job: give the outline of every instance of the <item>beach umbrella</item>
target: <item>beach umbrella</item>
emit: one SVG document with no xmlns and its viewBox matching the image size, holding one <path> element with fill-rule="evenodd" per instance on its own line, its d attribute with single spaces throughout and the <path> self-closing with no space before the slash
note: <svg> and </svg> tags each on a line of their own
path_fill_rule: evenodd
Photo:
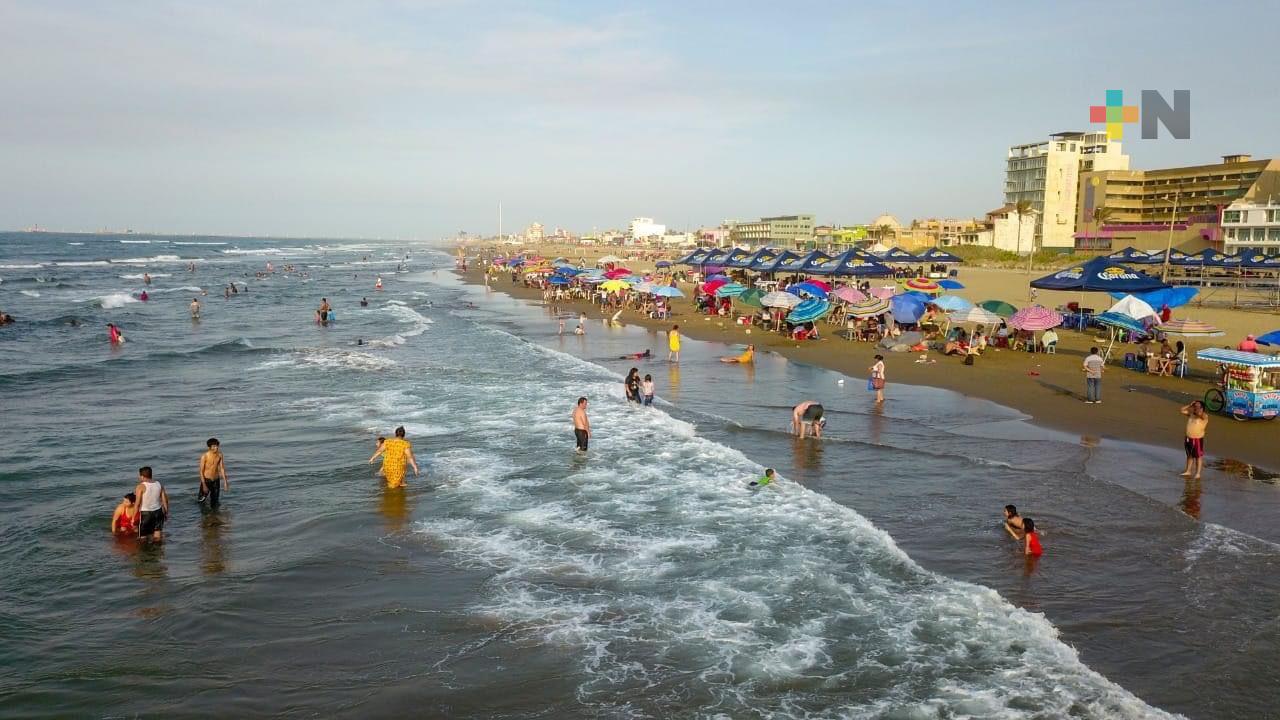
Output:
<svg viewBox="0 0 1280 720">
<path fill-rule="evenodd" d="M 928 303 L 932 301 L 934 297 L 932 294 L 914 290 L 911 290 L 895 295 L 895 297 L 906 296 L 916 298 L 926 303 Z"/>
<path fill-rule="evenodd" d="M 1188 319 L 1173 319 L 1161 325 L 1160 331 L 1167 334 L 1188 337 L 1217 337 L 1224 336 L 1224 332 L 1207 323 Z"/>
<path fill-rule="evenodd" d="M 706 278 L 706 281 L 724 280 L 728 281 L 732 278 L 722 273 L 717 273 L 711 275 Z"/>
<path fill-rule="evenodd" d="M 947 278 L 937 281 L 938 284 L 941 288 L 949 290 L 955 290 L 964 289 L 964 285 L 956 280 Z"/>
<path fill-rule="evenodd" d="M 1256 343 L 1269 346 L 1276 345 L 1280 345 L 1280 330 L 1276 330 L 1265 334 L 1256 338 Z"/>
<path fill-rule="evenodd" d="M 753 288 L 747 290 L 733 298 L 734 303 L 757 309 L 763 309 L 764 306 L 761 300 L 765 293 L 759 289 Z"/>
<path fill-rule="evenodd" d="M 632 275 L 632 273 L 629 269 L 623 268 L 615 268 L 604 273 L 605 277 L 609 279 L 620 279 Z"/>
<path fill-rule="evenodd" d="M 614 255 L 607 255 L 598 259 L 597 262 L 599 264 L 611 264 L 616 263 L 623 262 L 623 259 Z"/>
<path fill-rule="evenodd" d="M 600 288 L 608 292 L 621 292 L 626 290 L 630 287 L 628 283 L 619 279 L 608 279 L 600 285 Z"/>
<path fill-rule="evenodd" d="M 1062 315 L 1052 310 L 1039 305 L 1034 305 L 1018 311 L 1009 318 L 1008 324 L 1015 329 L 1037 332 L 1060 326 L 1063 321 Z"/>
<path fill-rule="evenodd" d="M 664 260 L 660 260 L 655 263 L 655 268 L 663 268 L 672 267 L 672 262 Z"/>
<path fill-rule="evenodd" d="M 867 296 L 858 290 L 847 286 L 843 286 L 836 289 L 832 294 L 833 298 L 852 304 L 864 300 Z"/>
<path fill-rule="evenodd" d="M 652 282 L 644 281 L 633 286 L 633 290 L 639 293 L 650 294 L 655 287 Z"/>
<path fill-rule="evenodd" d="M 828 295 L 828 291 L 811 282 L 801 282 L 789 286 L 785 291 L 796 295 L 805 294 L 814 296 L 820 299 L 826 299 Z"/>
<path fill-rule="evenodd" d="M 994 313 L 979 306 L 975 306 L 966 310 L 950 314 L 951 323 L 958 324 L 975 323 L 985 325 L 996 326 L 1001 322 L 1002 318 Z"/>
<path fill-rule="evenodd" d="M 829 294 L 831 291 L 831 285 L 827 282 L 813 278 L 809 278 L 803 282 L 821 288 L 825 292 Z"/>
<path fill-rule="evenodd" d="M 727 279 L 723 279 L 712 280 L 705 283 L 701 286 L 701 291 L 706 294 L 714 294 L 720 287 L 729 283 Z"/>
<path fill-rule="evenodd" d="M 937 282 L 927 278 L 913 278 L 906 281 L 904 285 L 906 289 L 926 293 L 936 293 L 941 292 L 941 288 Z"/>
<path fill-rule="evenodd" d="M 585 284 L 597 284 L 605 282 L 605 278 L 602 276 L 583 274 L 576 279 Z"/>
<path fill-rule="evenodd" d="M 974 306 L 970 301 L 955 295 L 942 295 L 930 301 L 934 305 L 948 312 L 961 311 L 968 310 Z"/>
<path fill-rule="evenodd" d="M 801 300 L 797 295 L 785 292 L 774 291 L 764 295 L 761 299 L 762 304 L 768 307 L 774 307 L 790 309 L 795 307 L 800 304 Z"/>
<path fill-rule="evenodd" d="M 684 292 L 675 287 L 667 286 L 655 286 L 652 291 L 653 295 L 661 297 L 685 297 Z"/>
<path fill-rule="evenodd" d="M 1154 308 L 1160 308 L 1167 306 L 1172 309 L 1188 304 L 1198 293 L 1198 289 L 1191 287 L 1173 287 L 1164 289 L 1131 294 Z M 1126 293 L 1109 293 L 1116 300 L 1123 298 Z"/>
<path fill-rule="evenodd" d="M 1105 312 L 1112 314 L 1124 315 L 1140 322 L 1151 317 L 1155 322 L 1159 323 L 1159 314 L 1147 303 L 1129 294 L 1117 302 Z"/>
<path fill-rule="evenodd" d="M 746 286 L 736 283 L 728 283 L 721 286 L 715 290 L 715 297 L 733 297 L 741 294 L 748 289 Z"/>
<path fill-rule="evenodd" d="M 584 272 L 578 268 L 566 265 L 556 266 L 554 272 L 557 274 L 572 277 Z"/>
<path fill-rule="evenodd" d="M 872 296 L 888 300 L 896 294 L 896 288 L 892 287 L 875 287 L 869 289 L 869 294 Z"/>
<path fill-rule="evenodd" d="M 1010 303 L 1000 300 L 988 300 L 978 303 L 978 306 L 1001 317 L 1008 318 L 1017 312 L 1017 308 Z"/>
<path fill-rule="evenodd" d="M 791 323 L 812 322 L 822 318 L 831 312 L 831 305 L 827 301 L 818 299 L 810 299 L 804 301 L 798 305 L 786 316 L 786 320 Z"/>
<path fill-rule="evenodd" d="M 1152 334 L 1140 321 L 1122 313 L 1105 312 L 1098 315 L 1093 319 L 1098 323 L 1113 328 L 1132 332 L 1136 334 L 1145 336 Z"/>
<path fill-rule="evenodd" d="M 905 323 L 916 323 L 925 312 L 927 300 L 908 295 L 897 295 L 889 299 L 891 311 L 896 322 Z"/>
<path fill-rule="evenodd" d="M 572 280 L 569 278 L 562 275 L 553 275 L 548 281 L 549 284 L 554 285 L 566 285 L 571 284 Z"/>
<path fill-rule="evenodd" d="M 852 304 L 847 310 L 848 315 L 854 317 L 870 317 L 880 315 L 890 310 L 890 304 L 888 299 L 872 296 Z"/>
</svg>

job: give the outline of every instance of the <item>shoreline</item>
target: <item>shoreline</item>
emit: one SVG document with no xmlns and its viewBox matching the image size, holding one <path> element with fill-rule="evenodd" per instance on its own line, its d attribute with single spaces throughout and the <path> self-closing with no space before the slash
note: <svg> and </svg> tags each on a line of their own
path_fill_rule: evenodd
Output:
<svg viewBox="0 0 1280 720">
<path fill-rule="evenodd" d="M 918 353 L 894 353 L 879 349 L 888 366 L 886 396 L 891 402 L 894 383 L 936 387 L 996 403 L 1023 413 L 1032 424 L 1051 430 L 1080 435 L 1083 443 L 1109 439 L 1180 450 L 1185 422 L 1179 407 L 1203 396 L 1211 384 L 1194 379 L 1153 377 L 1109 363 L 1103 382 L 1102 405 L 1083 404 L 1084 382 L 1079 365 L 1094 339 L 1079 332 L 1063 330 L 1057 355 L 1031 354 L 1009 351 L 989 352 L 971 366 L 962 365 L 960 359 L 929 352 L 930 363 L 917 363 Z M 864 379 L 877 351 L 873 344 L 845 340 L 834 334 L 835 328 L 823 325 L 824 339 L 799 344 L 776 334 L 734 325 L 719 317 L 692 314 L 687 300 L 676 300 L 676 313 L 671 320 L 653 320 L 625 310 L 620 321 L 659 332 L 679 323 L 682 333 L 693 339 L 736 345 L 753 342 L 758 352 L 768 352 L 844 374 L 853 380 Z M 1207 438 L 1206 468 L 1236 475 L 1261 470 L 1268 474 L 1280 471 L 1280 449 L 1274 444 L 1277 425 L 1267 421 L 1236 421 L 1224 415 L 1212 415 Z M 488 288 L 521 300 L 542 304 L 541 292 L 501 277 Z M 601 320 L 606 316 L 587 300 L 570 300 L 557 306 Z M 454 270 L 464 283 L 480 286 L 486 285 L 476 263 L 464 271 Z M 1176 478 L 1182 467 L 1170 467 L 1170 478 Z M 657 356 L 664 347 L 652 347 Z"/>
</svg>

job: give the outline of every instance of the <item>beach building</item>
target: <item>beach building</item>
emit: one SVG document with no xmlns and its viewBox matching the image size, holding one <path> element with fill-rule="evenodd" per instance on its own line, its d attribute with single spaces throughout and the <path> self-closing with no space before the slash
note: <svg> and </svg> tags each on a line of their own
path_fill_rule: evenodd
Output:
<svg viewBox="0 0 1280 720">
<path fill-rule="evenodd" d="M 541 242 L 544 238 L 544 226 L 538 222 L 534 222 L 525 230 L 525 240 L 532 242 Z"/>
<path fill-rule="evenodd" d="M 1230 254 L 1244 252 L 1260 252 L 1267 255 L 1280 255 L 1280 197 L 1259 203 L 1236 201 L 1222 211 L 1221 224 L 1224 242 L 1223 251 Z"/>
<path fill-rule="evenodd" d="M 1105 132 L 1083 132 L 1069 131 L 1052 134 L 1047 140 L 1013 146 L 1008 150 L 1004 191 L 1005 203 L 1012 206 L 1025 199 L 1036 211 L 1036 225 L 1032 243 L 1023 242 L 1027 248 L 1058 249 L 1068 251 L 1075 249 L 1075 237 L 1079 180 L 1082 173 L 1107 170 L 1128 170 L 1130 157 L 1123 154 L 1119 141 L 1109 141 Z"/>
<path fill-rule="evenodd" d="M 869 234 L 868 227 L 859 225 L 851 226 L 822 225 L 814 228 L 814 238 L 813 245 L 815 249 L 824 249 L 828 252 L 844 251 L 856 247 L 860 247 L 869 243 Z"/>
<path fill-rule="evenodd" d="M 655 223 L 652 218 L 638 217 L 631 220 L 628 227 L 628 235 L 634 239 L 644 239 L 654 237 L 660 237 L 666 234 L 666 225 Z"/>
<path fill-rule="evenodd" d="M 696 231 L 696 239 L 698 244 L 719 247 L 723 247 L 729 244 L 731 233 L 729 226 L 722 226 L 715 228 L 701 228 Z"/>
<path fill-rule="evenodd" d="M 1237 203 L 1253 206 L 1271 203 L 1273 198 L 1280 199 L 1280 160 L 1254 160 L 1248 155 L 1226 155 L 1220 163 L 1150 170 L 1099 170 L 1083 173 L 1080 179 L 1080 205 L 1077 216 L 1076 248 L 1083 251 L 1107 252 L 1129 246 L 1142 250 L 1165 250 L 1166 244 L 1188 253 L 1206 248 L 1224 249 L 1223 221 L 1226 209 Z M 1101 223 L 1096 222 L 1095 212 L 1106 207 L 1106 215 Z M 1243 226 L 1234 222 L 1238 245 Z M 1249 243 L 1254 244 L 1253 225 L 1249 225 Z M 1253 223 L 1257 217 L 1251 211 L 1247 217 Z"/>
<path fill-rule="evenodd" d="M 766 245 L 787 248 L 796 248 L 811 242 L 814 236 L 814 222 L 812 214 L 799 214 L 760 218 L 756 221 L 737 221 L 729 223 L 730 227 L 730 244 L 743 247 L 757 247 Z"/>
</svg>

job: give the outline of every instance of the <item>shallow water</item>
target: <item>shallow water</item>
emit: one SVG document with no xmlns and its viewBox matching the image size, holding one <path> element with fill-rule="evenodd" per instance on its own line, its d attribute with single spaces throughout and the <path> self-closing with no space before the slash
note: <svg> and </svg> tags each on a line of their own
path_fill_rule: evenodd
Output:
<svg viewBox="0 0 1280 720">
<path fill-rule="evenodd" d="M 1256 715 L 1280 699 L 1270 680 L 1277 653 L 1273 485 L 1213 477 L 1234 490 L 1195 493 L 1170 480 L 1166 452 L 1118 444 L 1094 444 L 1028 427 L 1011 410 L 942 391 L 891 385 L 888 406 L 875 412 L 859 382 L 765 354 L 754 368 L 724 367 L 713 360 L 724 349 L 687 340 L 682 364 L 643 363 L 659 384 L 659 407 L 634 410 L 621 401 L 622 353 L 664 346 L 659 334 L 591 325 L 587 337 L 558 337 L 548 311 L 458 284 L 443 257 L 414 249 L 407 273 L 394 272 L 406 249 L 363 243 L 157 238 L 147 245 L 96 237 L 0 236 L 0 306 L 22 321 L 0 331 L 0 418 L 13 432 L 0 434 L 0 511 L 26 520 L 0 529 L 0 664 L 0 714 L 32 717 L 178 715 L 586 717 L 1153 717 L 1165 710 L 1202 718 Z M 165 544 L 143 549 L 105 534 L 111 509 L 143 463 L 153 465 L 174 501 Z M 424 471 L 404 492 L 384 491 L 367 463 L 374 437 L 404 423 Z M 232 484 L 218 513 L 202 512 L 193 501 L 196 459 L 209 435 L 222 439 Z M 998 508 L 1015 501 L 1043 526 L 1047 555 L 1029 567 L 999 530 Z M 822 398 L 831 420 L 824 442 L 797 442 L 784 432 L 793 403 Z M 567 416 L 577 395 L 589 395 L 596 437 L 586 458 L 574 454 Z M 311 277 L 243 278 L 267 262 L 305 266 Z M 323 329 L 310 321 L 321 294 L 334 301 L 339 322 Z M 745 485 L 768 464 L 787 480 L 761 492 Z M 198 324 L 186 316 L 191 286 L 211 289 Z M 124 326 L 129 343 L 113 351 L 104 340 L 107 320 Z M 139 267 L 155 278 L 148 303 L 123 301 L 139 290 Z M 223 301 L 220 288 L 232 278 L 250 291 Z M 372 292 L 379 271 L 387 290 Z"/>
</svg>

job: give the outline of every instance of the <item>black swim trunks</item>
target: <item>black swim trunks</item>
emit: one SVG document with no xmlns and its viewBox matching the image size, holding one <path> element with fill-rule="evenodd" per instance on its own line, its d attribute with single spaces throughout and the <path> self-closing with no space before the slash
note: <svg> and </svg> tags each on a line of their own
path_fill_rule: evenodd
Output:
<svg viewBox="0 0 1280 720">
<path fill-rule="evenodd" d="M 822 419 L 824 410 L 823 406 L 819 404 L 809 405 L 801 416 L 801 420 L 807 422 L 815 422 Z"/>
<path fill-rule="evenodd" d="M 575 428 L 574 432 L 575 434 L 577 450 L 586 451 L 588 447 L 589 436 L 586 430 Z"/>
<path fill-rule="evenodd" d="M 198 502 L 209 501 L 210 507 L 217 507 L 220 502 L 220 495 L 221 487 L 218 479 L 204 479 L 199 489 L 197 498 Z"/>
<path fill-rule="evenodd" d="M 146 537 L 162 530 L 165 519 L 165 514 L 163 510 L 157 510 L 153 511 L 141 511 L 139 517 L 139 535 Z"/>
</svg>

